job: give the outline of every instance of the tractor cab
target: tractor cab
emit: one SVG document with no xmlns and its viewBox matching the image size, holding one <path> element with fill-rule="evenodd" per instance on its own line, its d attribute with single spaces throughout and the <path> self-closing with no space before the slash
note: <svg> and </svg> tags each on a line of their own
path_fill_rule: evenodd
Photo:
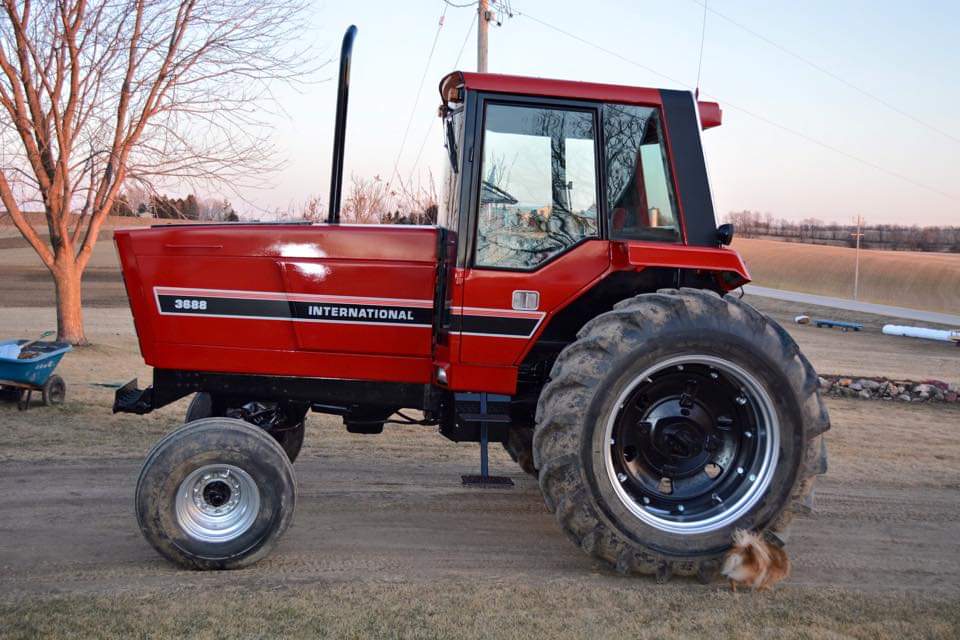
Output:
<svg viewBox="0 0 960 640">
<path fill-rule="evenodd" d="M 533 271 L 586 241 L 606 240 L 718 246 L 717 229 L 700 142 L 700 129 L 720 125 L 720 110 L 716 103 L 697 103 L 689 92 L 660 90 L 499 75 L 453 72 L 440 83 L 448 163 L 439 224 L 458 234 L 457 266 Z"/>
</svg>

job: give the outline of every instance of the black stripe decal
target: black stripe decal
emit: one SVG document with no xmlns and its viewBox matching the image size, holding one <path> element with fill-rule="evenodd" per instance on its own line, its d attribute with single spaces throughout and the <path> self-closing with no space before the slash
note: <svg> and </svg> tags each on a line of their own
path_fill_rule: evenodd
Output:
<svg viewBox="0 0 960 640">
<path fill-rule="evenodd" d="M 276 299 L 252 299 L 189 294 L 175 295 L 158 293 L 157 297 L 160 313 L 174 315 L 199 316 L 362 324 L 368 323 L 416 326 L 432 326 L 433 309 L 400 305 L 371 305 L 348 303 L 311 302 Z M 540 319 L 484 315 L 452 314 L 450 331 L 467 334 L 526 338 L 532 335 L 539 323 Z"/>
<path fill-rule="evenodd" d="M 482 334 L 512 337 L 527 337 L 531 335 L 538 323 L 539 319 L 470 315 L 466 314 L 462 316 L 458 315 L 452 315 L 451 331 L 469 334 Z"/>
<path fill-rule="evenodd" d="M 374 323 L 428 326 L 432 324 L 432 310 L 428 308 L 410 307 L 399 305 L 374 305 L 235 298 L 158 294 L 157 296 L 161 313 L 168 314 L 219 316 L 259 319 L 273 319 L 306 320 L 349 323 Z"/>
</svg>

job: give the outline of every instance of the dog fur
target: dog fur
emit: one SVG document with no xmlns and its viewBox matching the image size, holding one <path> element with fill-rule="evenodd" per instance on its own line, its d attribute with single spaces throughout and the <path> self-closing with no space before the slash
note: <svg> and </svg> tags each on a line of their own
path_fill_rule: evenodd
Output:
<svg viewBox="0 0 960 640">
<path fill-rule="evenodd" d="M 734 532 L 733 546 L 726 555 L 722 568 L 721 573 L 730 580 L 731 586 L 735 592 L 738 585 L 748 586 L 755 590 L 764 591 L 788 576 L 790 572 L 790 562 L 784 550 L 766 540 L 758 533 L 740 529 Z"/>
</svg>

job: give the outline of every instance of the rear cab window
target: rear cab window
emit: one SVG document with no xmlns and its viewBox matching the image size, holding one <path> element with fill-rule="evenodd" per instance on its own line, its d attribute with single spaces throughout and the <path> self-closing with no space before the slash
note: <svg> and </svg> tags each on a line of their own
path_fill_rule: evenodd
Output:
<svg viewBox="0 0 960 640">
<path fill-rule="evenodd" d="M 656 108 L 630 105 L 606 104 L 602 106 L 603 120 L 605 173 L 606 177 L 605 194 L 608 216 L 610 239 L 656 241 L 676 243 L 682 241 L 679 214 L 660 113 Z"/>
</svg>

